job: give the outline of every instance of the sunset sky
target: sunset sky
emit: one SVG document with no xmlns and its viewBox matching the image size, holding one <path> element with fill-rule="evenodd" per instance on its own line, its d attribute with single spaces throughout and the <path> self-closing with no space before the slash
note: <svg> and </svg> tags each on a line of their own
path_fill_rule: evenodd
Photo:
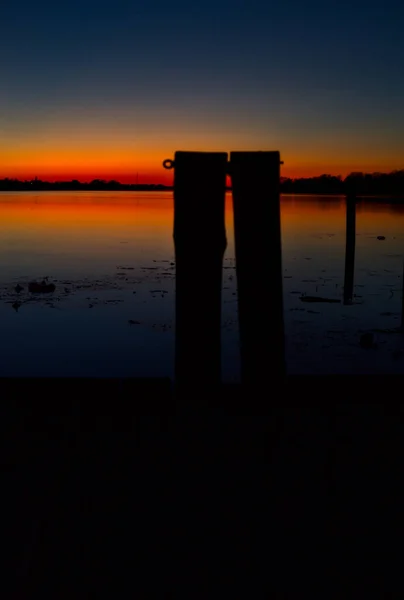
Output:
<svg viewBox="0 0 404 600">
<path fill-rule="evenodd" d="M 279 150 L 284 161 L 282 176 L 308 176 L 326 172 L 344 175 L 353 170 L 386 171 L 404 167 L 404 3 L 400 0 L 375 1 L 353 0 L 291 0 L 173 1 L 151 0 L 22 0 L 2 3 L 0 14 L 0 177 L 56 179 L 117 179 L 123 182 L 135 181 L 138 172 L 139 182 L 171 183 L 172 173 L 162 169 L 162 160 L 173 157 L 175 150 Z"/>
</svg>

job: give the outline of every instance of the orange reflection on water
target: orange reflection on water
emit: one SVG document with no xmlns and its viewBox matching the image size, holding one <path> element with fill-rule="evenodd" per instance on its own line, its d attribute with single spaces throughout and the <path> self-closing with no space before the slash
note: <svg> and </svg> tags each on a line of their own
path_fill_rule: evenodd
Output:
<svg viewBox="0 0 404 600">
<path fill-rule="evenodd" d="M 79 193 L 74 194 L 70 192 L 42 193 L 36 194 L 8 194 L 0 195 L 0 230 L 7 230 L 16 227 L 20 230 L 26 228 L 48 231 L 50 227 L 62 231 L 73 228 L 87 229 L 90 234 L 92 228 L 106 230 L 110 228 L 115 228 L 143 230 L 160 230 L 171 231 L 173 224 L 173 203 L 172 192 L 151 193 L 123 192 L 111 194 L 107 192 Z M 231 198 L 229 194 L 226 203 L 226 222 L 231 226 L 233 221 Z M 199 217 L 195 208 L 195 220 Z"/>
<path fill-rule="evenodd" d="M 147 227 L 151 225 L 160 226 L 167 226 L 169 221 L 172 221 L 172 208 L 171 203 L 167 201 L 167 196 L 163 197 L 150 195 L 146 202 L 139 202 L 137 198 L 120 195 L 100 197 L 100 193 L 77 195 L 73 197 L 71 193 L 42 193 L 36 196 L 30 194 L 25 198 L 22 194 L 15 198 L 9 197 L 7 202 L 0 202 L 1 228 L 14 223 L 39 226 L 46 226 L 51 225 L 63 228 L 73 226 L 80 226 L 89 227 L 93 225 L 101 226 L 105 225 L 112 226 L 130 224 L 143 225 Z"/>
<path fill-rule="evenodd" d="M 0 251 L 3 267 L 18 274 L 21 263 L 40 264 L 52 264 L 52 272 L 60 269 L 61 264 L 70 269 L 84 269 L 85 262 L 87 270 L 105 272 L 121 264 L 143 264 L 147 260 L 172 259 L 174 254 L 173 231 L 173 192 L 56 192 L 29 193 L 0 193 Z M 232 246 L 232 205 L 226 202 L 226 217 L 228 233 L 228 247 Z M 198 217 L 198 211 L 196 206 L 195 221 Z"/>
<path fill-rule="evenodd" d="M 309 195 L 291 196 L 282 196 L 281 209 L 282 229 L 289 235 L 298 233 L 302 234 L 306 231 L 311 234 L 332 231 L 336 233 L 345 235 L 346 223 L 346 205 L 344 196 L 326 197 Z M 357 231 L 388 231 L 390 235 L 402 235 L 404 204 L 393 205 L 381 202 L 368 202 L 358 201 L 356 213 L 356 221 Z"/>
<path fill-rule="evenodd" d="M 173 192 L 53 192 L 25 193 L 0 193 L 0 232 L 10 237 L 13 232 L 45 245 L 51 237 L 53 244 L 58 244 L 72 236 L 89 242 L 93 238 L 125 237 L 134 240 L 139 237 L 160 243 L 172 244 L 173 212 Z M 312 234 L 331 231 L 338 233 L 345 233 L 345 202 L 344 197 L 282 196 L 281 208 L 282 230 L 286 236 L 302 235 L 306 231 Z M 357 230 L 385 230 L 399 235 L 402 225 L 403 206 L 391 206 L 374 203 L 370 206 L 360 203 L 357 207 Z M 228 244 L 233 243 L 233 210 L 231 193 L 227 193 L 225 207 Z M 198 207 L 195 207 L 195 223 L 198 218 Z"/>
</svg>

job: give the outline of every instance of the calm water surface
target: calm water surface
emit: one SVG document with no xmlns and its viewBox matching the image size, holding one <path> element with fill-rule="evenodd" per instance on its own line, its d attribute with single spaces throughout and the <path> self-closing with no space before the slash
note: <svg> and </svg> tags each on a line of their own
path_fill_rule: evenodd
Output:
<svg viewBox="0 0 404 600">
<path fill-rule="evenodd" d="M 110 192 L 58 192 L 4 193 L 0 194 L 0 323 L 2 344 L 0 351 L 0 376 L 172 376 L 174 360 L 175 261 L 172 234 L 173 208 L 172 193 Z M 345 255 L 345 199 L 307 196 L 284 196 L 282 200 L 283 278 L 288 370 L 293 373 L 404 372 L 404 336 L 394 332 L 400 323 L 404 246 L 404 207 L 364 202 L 358 206 L 355 273 L 355 304 L 309 304 L 299 301 L 302 294 L 342 299 Z M 223 273 L 223 379 L 230 381 L 239 377 L 237 307 L 231 194 L 227 195 L 226 214 L 228 243 Z M 46 277 L 55 282 L 56 291 L 47 297 L 33 297 L 27 291 L 28 281 Z M 365 351 L 358 343 L 364 331 L 374 331 L 377 348 Z M 18 294 L 14 289 L 18 282 L 24 289 Z M 195 335 L 198 335 L 198 317 L 195 313 Z M 378 235 L 386 236 L 384 242 L 377 239 Z M 131 326 L 129 320 L 139 321 Z"/>
</svg>

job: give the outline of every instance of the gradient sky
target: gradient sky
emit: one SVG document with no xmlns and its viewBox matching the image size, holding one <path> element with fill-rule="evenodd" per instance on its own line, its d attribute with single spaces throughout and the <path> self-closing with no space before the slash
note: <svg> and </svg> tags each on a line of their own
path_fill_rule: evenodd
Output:
<svg viewBox="0 0 404 600">
<path fill-rule="evenodd" d="M 24 0 L 3 2 L 0 9 L 0 177 L 59 179 L 113 178 L 133 182 L 138 172 L 140 182 L 170 182 L 173 173 L 161 169 L 162 160 L 172 157 L 175 150 L 280 150 L 283 161 L 282 176 L 307 176 L 326 172 L 344 175 L 353 170 L 384 171 L 404 167 L 404 3 L 400 0 L 375 1 L 349 0 L 277 0 L 205 0 L 201 2 L 149 0 Z"/>
</svg>

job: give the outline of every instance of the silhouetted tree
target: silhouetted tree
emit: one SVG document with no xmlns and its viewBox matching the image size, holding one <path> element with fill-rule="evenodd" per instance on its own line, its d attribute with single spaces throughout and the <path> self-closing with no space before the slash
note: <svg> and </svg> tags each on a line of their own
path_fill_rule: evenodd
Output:
<svg viewBox="0 0 404 600">
<path fill-rule="evenodd" d="M 306 194 L 339 195 L 353 192 L 359 196 L 374 196 L 404 199 L 404 169 L 393 171 L 389 173 L 372 173 L 352 172 L 344 179 L 340 176 L 335 176 L 328 174 L 323 174 L 317 177 L 291 179 L 293 178 L 281 178 L 280 189 L 283 194 Z M 75 179 L 67 182 L 48 182 L 37 179 L 29 181 L 22 181 L 6 177 L 0 180 L 0 191 L 61 190 L 92 190 L 96 191 L 109 190 L 159 190 L 172 189 L 172 187 L 159 184 L 122 184 L 115 180 L 106 181 L 101 179 L 95 179 L 89 183 L 84 183 Z"/>
</svg>

